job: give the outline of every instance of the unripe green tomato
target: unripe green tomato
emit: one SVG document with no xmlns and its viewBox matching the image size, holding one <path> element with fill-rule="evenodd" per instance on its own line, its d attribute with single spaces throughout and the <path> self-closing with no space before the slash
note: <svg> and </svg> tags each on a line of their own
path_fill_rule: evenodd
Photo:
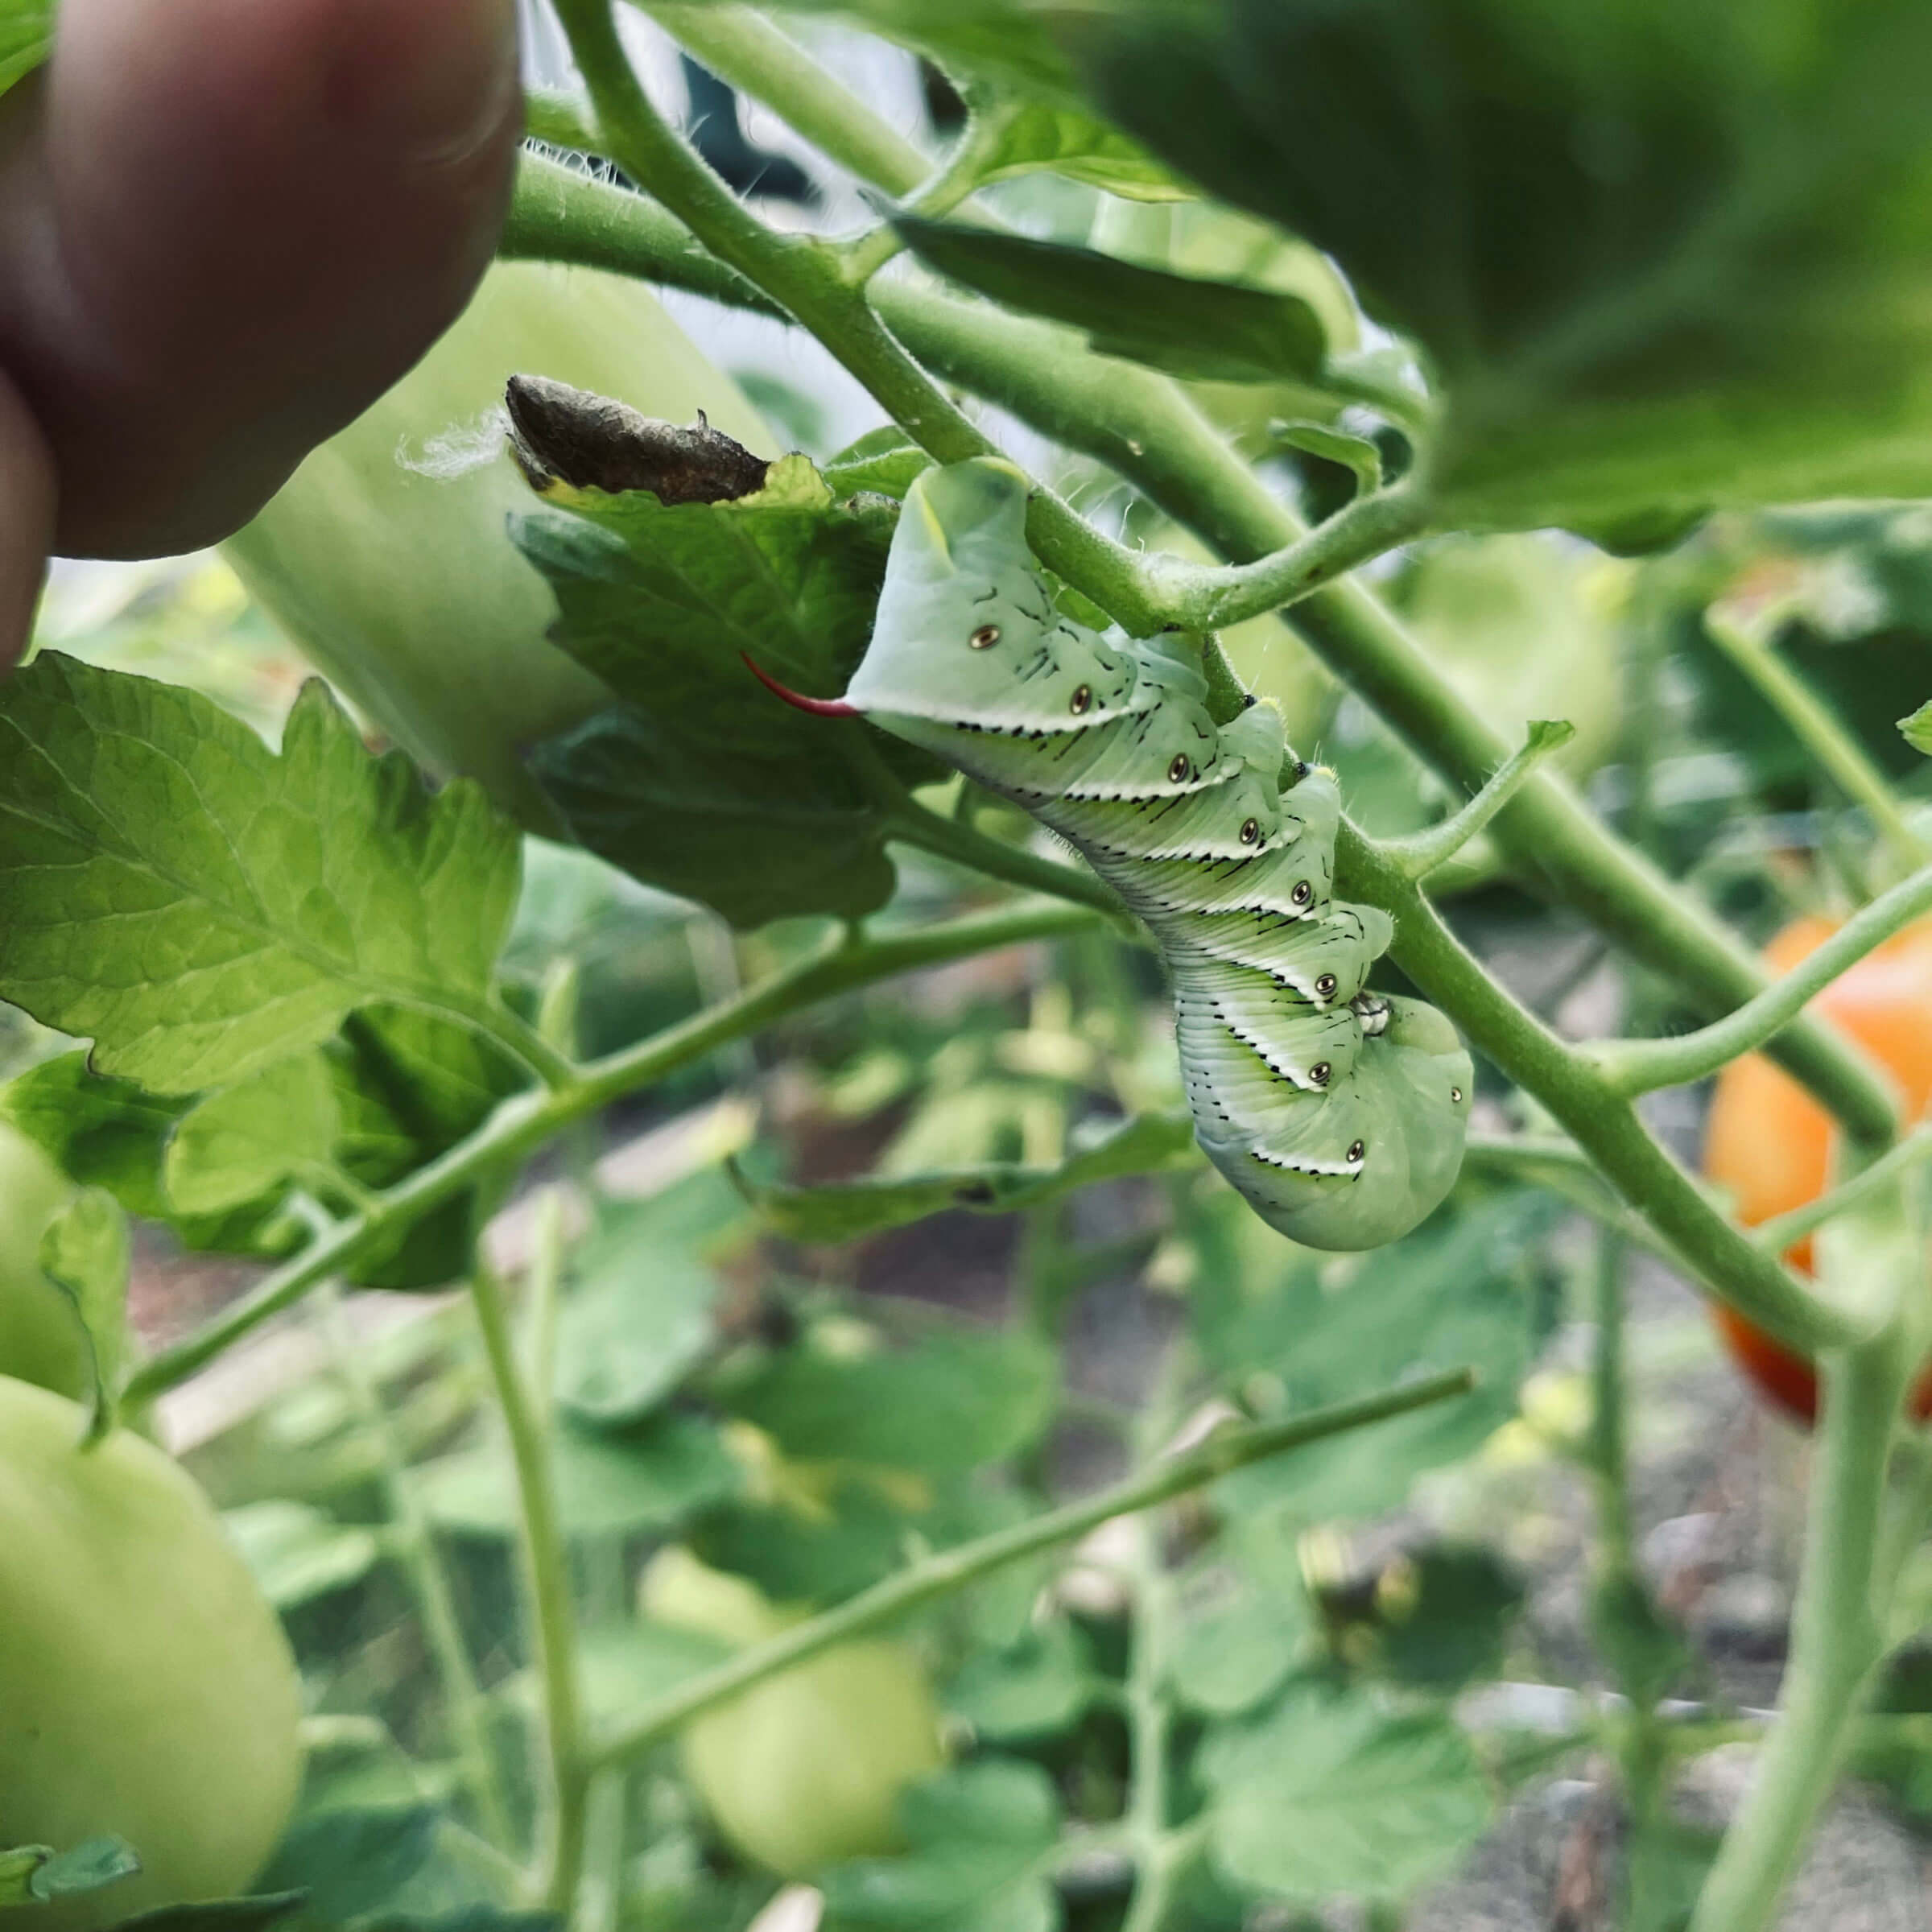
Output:
<svg viewBox="0 0 1932 1932">
<path fill-rule="evenodd" d="M 743 1856 L 784 1879 L 804 1879 L 834 1862 L 899 1849 L 898 1801 L 906 1787 L 944 1763 L 938 1707 L 925 1671 L 910 1650 L 889 1640 L 863 1639 L 838 1645 L 766 1681 L 692 1721 L 680 1739 L 684 1770 L 723 1838 Z M 713 1635 L 740 1647 L 770 1637 L 806 1614 L 770 1604 L 743 1579 L 720 1575 L 679 1549 L 662 1552 L 646 1570 L 641 1591 L 642 1608 L 650 1620 Z"/>
<path fill-rule="evenodd" d="M 533 497 L 506 454 L 497 416 L 511 374 L 541 374 L 621 399 L 651 415 L 686 424 L 699 413 L 762 455 L 778 453 L 772 435 L 733 382 L 714 368 L 643 287 L 593 270 L 501 262 L 489 270 L 468 310 L 411 374 L 344 431 L 312 453 L 257 518 L 224 548 L 244 584 L 316 664 L 380 728 L 432 773 L 474 776 L 531 829 L 555 831 L 554 815 L 520 762 L 522 748 L 573 724 L 613 700 L 606 687 L 546 639 L 556 613 L 551 592 L 505 534 L 506 517 L 532 508 Z"/>
<path fill-rule="evenodd" d="M 77 1447 L 86 1418 L 73 1402 L 11 1378 L 0 1377 L 0 1846 L 44 1844 L 62 1851 L 110 1833 L 128 1841 L 142 1860 L 139 1875 L 56 1905 L 31 1908 L 36 1932 L 81 1932 L 161 1905 L 244 1892 L 276 1847 L 294 1806 L 300 1776 L 300 1681 L 282 1629 L 198 1487 L 159 1448 L 122 1430 L 90 1451 Z"/>
<path fill-rule="evenodd" d="M 85 1334 L 72 1302 L 43 1275 L 38 1259 L 42 1236 L 73 1191 L 72 1185 L 39 1147 L 6 1121 L 0 1121 L 0 1373 L 75 1397 L 86 1387 L 89 1369 Z"/>
</svg>

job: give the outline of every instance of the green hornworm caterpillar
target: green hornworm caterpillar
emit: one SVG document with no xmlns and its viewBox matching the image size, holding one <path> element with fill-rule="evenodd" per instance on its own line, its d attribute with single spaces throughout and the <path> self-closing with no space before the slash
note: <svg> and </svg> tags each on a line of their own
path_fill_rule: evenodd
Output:
<svg viewBox="0 0 1932 1932">
<path fill-rule="evenodd" d="M 1205 682 L 1193 656 L 1167 640 L 1103 637 L 1059 615 L 1025 543 L 1026 481 L 1008 464 L 981 459 L 922 473 L 910 489 L 893 541 L 872 639 L 843 701 L 791 700 L 832 715 L 862 714 L 886 732 L 925 747 L 1020 807 L 1075 845 L 1149 928 L 1162 951 L 1174 984 L 1181 1066 L 1199 1140 L 1206 1154 L 1269 1224 L 1306 1245 L 1342 1250 L 1373 1247 L 1400 1237 L 1442 1202 L 1460 1166 L 1472 1087 L 1472 1066 L 1450 1022 L 1424 1003 L 1366 993 L 1367 972 L 1393 937 L 1387 914 L 1330 897 L 1340 797 L 1333 774 L 1298 762 L 1287 769 L 1280 714 L 1261 704 L 1217 729 L 1204 706 Z"/>
</svg>

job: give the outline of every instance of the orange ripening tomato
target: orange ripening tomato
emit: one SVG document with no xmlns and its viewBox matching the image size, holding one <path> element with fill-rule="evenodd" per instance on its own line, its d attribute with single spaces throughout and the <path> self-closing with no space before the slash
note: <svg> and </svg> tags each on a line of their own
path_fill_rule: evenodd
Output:
<svg viewBox="0 0 1932 1932">
<path fill-rule="evenodd" d="M 1753 1226 L 1812 1201 L 1826 1189 L 1831 1170 L 1834 1127 L 1827 1112 L 1798 1084 L 1768 1059 L 1755 1054 L 1733 1063 L 1719 1076 L 1707 1125 L 1703 1164 L 1707 1176 L 1730 1191 L 1740 1220 Z M 1917 1119 L 1932 1098 L 1932 921 L 1909 927 L 1880 947 L 1827 988 L 1806 1009 L 1841 1027 L 1891 1074 L 1901 1092 L 1908 1117 Z M 1740 1368 L 1775 1402 L 1806 1423 L 1815 1418 L 1818 1386 L 1813 1366 L 1729 1308 L 1714 1311 L 1719 1333 Z M 1831 935 L 1838 923 L 1815 916 L 1800 919 L 1780 933 L 1766 951 L 1766 963 L 1775 973 L 1787 972 Z M 1913 1414 L 1921 1422 L 1932 1417 L 1932 1368 L 1913 1392 Z M 1812 1242 L 1808 1236 L 1786 1253 L 1790 1265 L 1808 1273 L 1813 1265 Z"/>
</svg>

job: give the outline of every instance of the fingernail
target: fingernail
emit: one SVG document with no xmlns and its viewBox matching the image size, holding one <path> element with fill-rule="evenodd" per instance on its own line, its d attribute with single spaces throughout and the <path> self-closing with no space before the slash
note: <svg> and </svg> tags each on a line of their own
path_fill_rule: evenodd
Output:
<svg viewBox="0 0 1932 1932">
<path fill-rule="evenodd" d="M 519 78 L 517 0 L 371 0 L 361 5 L 345 8 L 345 37 L 329 92 L 332 112 L 338 122 L 398 147 L 415 159 L 432 165 L 460 161 L 500 129 Z"/>
</svg>

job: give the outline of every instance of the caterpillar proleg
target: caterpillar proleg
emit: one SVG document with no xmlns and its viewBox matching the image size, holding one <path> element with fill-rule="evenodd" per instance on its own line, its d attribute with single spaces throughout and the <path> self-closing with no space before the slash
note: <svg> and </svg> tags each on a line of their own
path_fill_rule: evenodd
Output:
<svg viewBox="0 0 1932 1932">
<path fill-rule="evenodd" d="M 1178 642 L 1098 634 L 1057 613 L 1025 543 L 1026 482 L 1011 465 L 987 458 L 924 472 L 911 486 L 893 541 L 872 638 L 843 701 L 812 708 L 860 712 L 880 729 L 927 749 L 1022 808 L 1075 846 L 1154 935 L 1172 976 L 1181 1067 L 1199 1143 L 1209 1158 L 1270 1224 L 1298 1241 L 1320 1249 L 1363 1249 L 1399 1238 L 1443 1201 L 1459 1170 L 1473 1085 L 1471 1062 L 1451 1025 L 1426 1003 L 1367 992 L 1368 971 L 1393 937 L 1386 913 L 1334 899 L 1331 890 L 1340 797 L 1332 773 L 1286 760 L 1282 724 L 1273 706 L 1255 704 L 1228 724 L 1212 721 L 1199 664 Z"/>
</svg>

